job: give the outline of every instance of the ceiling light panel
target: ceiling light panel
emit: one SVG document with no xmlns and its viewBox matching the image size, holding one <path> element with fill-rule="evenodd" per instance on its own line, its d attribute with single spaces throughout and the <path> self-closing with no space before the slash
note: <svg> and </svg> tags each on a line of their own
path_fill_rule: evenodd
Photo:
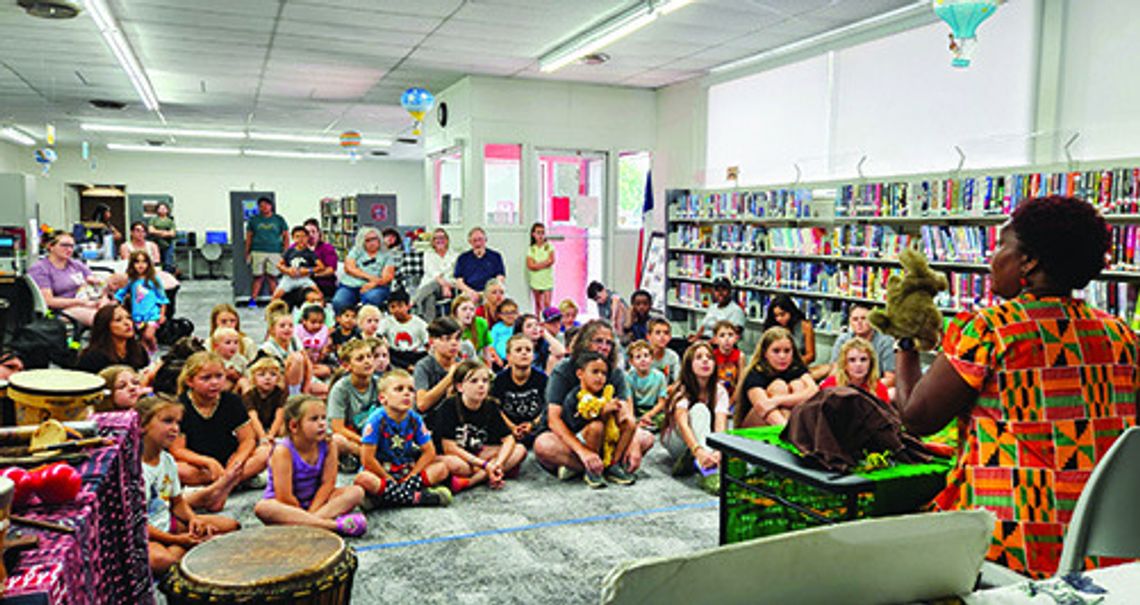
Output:
<svg viewBox="0 0 1140 605">
<path fill-rule="evenodd" d="M 106 148 L 116 151 L 142 152 L 168 154 L 214 155 L 237 156 L 241 154 L 241 149 L 218 148 L 162 146 L 138 145 L 110 143 Z"/>
<path fill-rule="evenodd" d="M 0 128 L 0 137 L 25 146 L 32 146 L 36 144 L 36 140 L 26 133 L 13 127 Z"/>
<path fill-rule="evenodd" d="M 84 0 L 84 5 L 99 31 L 108 47 L 126 73 L 137 93 L 148 110 L 159 111 L 159 101 L 151 83 L 133 50 L 130 46 L 104 0 Z"/>
</svg>

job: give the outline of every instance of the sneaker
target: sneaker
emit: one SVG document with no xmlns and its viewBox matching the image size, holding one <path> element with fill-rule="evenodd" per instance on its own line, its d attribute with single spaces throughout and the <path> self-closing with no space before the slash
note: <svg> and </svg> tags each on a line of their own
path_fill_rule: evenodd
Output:
<svg viewBox="0 0 1140 605">
<path fill-rule="evenodd" d="M 359 537 L 365 534 L 367 530 L 367 524 L 366 519 L 362 513 L 350 513 L 336 518 L 337 533 L 342 536 L 347 537 Z"/>
<path fill-rule="evenodd" d="M 564 466 L 559 466 L 557 470 L 557 478 L 561 481 L 568 481 L 576 478 L 582 475 L 583 471 Z"/>
<path fill-rule="evenodd" d="M 346 452 L 341 454 L 338 463 L 338 473 L 351 474 L 359 471 L 361 464 L 359 458 L 352 454 Z"/>
<path fill-rule="evenodd" d="M 267 485 L 266 477 L 262 474 L 258 474 L 251 477 L 239 485 L 241 490 L 258 490 L 265 489 Z"/>
<path fill-rule="evenodd" d="M 598 489 L 607 487 L 605 480 L 601 474 L 585 471 L 583 475 L 584 481 L 589 488 Z"/>
<path fill-rule="evenodd" d="M 683 454 L 676 459 L 672 467 L 672 476 L 679 477 L 691 475 L 695 470 L 695 460 L 691 453 L 686 450 Z"/>
<path fill-rule="evenodd" d="M 428 488 L 421 492 L 420 498 L 418 504 L 421 506 L 438 506 L 445 507 L 450 505 L 453 500 L 453 496 L 451 492 L 448 488 L 441 486 Z"/>
<path fill-rule="evenodd" d="M 609 482 L 621 485 L 632 485 L 636 480 L 636 475 L 628 471 L 620 464 L 612 464 L 604 470 L 604 477 Z"/>
</svg>

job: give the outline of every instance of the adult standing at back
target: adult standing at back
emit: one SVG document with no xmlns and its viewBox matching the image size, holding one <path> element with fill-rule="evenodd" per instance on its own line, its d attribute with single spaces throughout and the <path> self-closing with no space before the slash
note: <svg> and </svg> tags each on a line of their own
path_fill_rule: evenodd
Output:
<svg viewBox="0 0 1140 605">
<path fill-rule="evenodd" d="M 327 300 L 333 297 L 337 288 L 336 271 L 338 260 L 338 255 L 335 247 L 323 240 L 319 221 L 315 218 L 309 218 L 303 223 L 309 237 L 309 246 L 324 266 L 313 274 L 312 279 Z"/>
<path fill-rule="evenodd" d="M 485 231 L 480 227 L 474 227 L 469 231 L 468 242 L 472 248 L 459 256 L 456 261 L 454 273 L 457 287 L 474 300 L 478 300 L 487 282 L 492 279 L 505 280 L 505 268 L 502 257 L 498 252 L 487 247 L 487 239 Z"/>
<path fill-rule="evenodd" d="M 457 256 L 450 248 L 450 239 L 446 231 L 438 227 L 433 233 L 431 241 L 432 249 L 424 254 L 423 261 L 424 274 L 420 285 L 412 299 L 412 305 L 426 321 L 436 318 L 436 301 L 451 299 L 454 285 L 453 278 Z"/>
<path fill-rule="evenodd" d="M 278 266 L 284 251 L 289 246 L 289 228 L 285 220 L 276 214 L 273 201 L 266 197 L 258 199 L 258 214 L 247 220 L 246 233 L 246 260 L 249 264 L 253 278 L 250 297 L 250 306 L 256 306 L 256 299 L 264 282 L 268 282 L 269 293 L 272 294 L 277 288 L 276 277 L 280 273 Z"/>
<path fill-rule="evenodd" d="M 175 262 L 174 253 L 175 249 L 176 227 L 174 219 L 170 215 L 170 206 L 164 202 L 160 202 L 156 208 L 156 216 L 151 217 L 146 229 L 147 233 L 157 246 L 160 253 L 161 262 L 163 269 L 171 273 L 175 273 Z"/>
<path fill-rule="evenodd" d="M 344 265 L 344 276 L 333 297 L 334 311 L 338 314 L 344 309 L 361 302 L 381 308 L 386 308 L 391 283 L 395 277 L 396 267 L 389 254 L 382 249 L 381 232 L 373 227 L 364 227 L 358 231 L 355 245 L 346 257 Z"/>
</svg>

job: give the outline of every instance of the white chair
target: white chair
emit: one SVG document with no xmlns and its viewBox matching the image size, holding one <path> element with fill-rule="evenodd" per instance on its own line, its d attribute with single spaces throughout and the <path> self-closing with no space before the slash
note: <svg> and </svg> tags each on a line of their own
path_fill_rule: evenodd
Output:
<svg viewBox="0 0 1140 605">
<path fill-rule="evenodd" d="M 1057 575 L 1083 569 L 1083 558 L 1094 555 L 1127 558 L 1140 557 L 1140 516 L 1136 512 L 1140 489 L 1140 427 L 1133 427 L 1121 434 L 1106 454 L 1096 465 L 1079 498 L 1066 533 Z"/>
<path fill-rule="evenodd" d="M 673 557 L 647 559 L 620 564 L 603 579 L 601 602 L 609 604 L 659 603 L 715 603 L 719 605 L 765 603 L 827 604 L 840 603 L 896 603 L 928 600 L 971 592 L 991 537 L 995 517 L 987 511 L 978 510 L 886 517 L 818 527 Z"/>
</svg>

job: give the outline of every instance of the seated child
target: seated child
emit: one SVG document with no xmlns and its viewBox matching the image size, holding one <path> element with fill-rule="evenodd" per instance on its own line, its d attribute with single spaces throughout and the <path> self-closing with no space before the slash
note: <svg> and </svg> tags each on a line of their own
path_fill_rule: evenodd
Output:
<svg viewBox="0 0 1140 605">
<path fill-rule="evenodd" d="M 325 311 L 323 307 L 315 305 L 307 305 L 301 309 L 301 321 L 295 326 L 295 334 L 300 343 L 302 350 L 308 357 L 311 363 L 314 378 L 327 379 L 331 375 L 332 370 L 328 363 L 331 341 L 329 335 L 329 329 L 325 324 Z"/>
<path fill-rule="evenodd" d="M 126 273 L 129 282 L 115 293 L 116 298 L 128 306 L 139 337 L 148 353 L 152 355 L 156 352 L 158 346 L 156 337 L 158 328 L 166 319 L 166 309 L 169 302 L 162 285 L 156 274 L 152 259 L 146 251 L 137 251 L 130 254 Z"/>
<path fill-rule="evenodd" d="M 501 361 L 506 359 L 506 347 L 507 341 L 515 332 L 515 322 L 519 316 L 519 309 L 517 303 L 511 299 L 507 298 L 500 303 L 497 311 L 498 321 L 490 329 L 490 335 L 491 345 L 495 352 L 496 358 Z"/>
<path fill-rule="evenodd" d="M 885 404 L 889 404 L 891 400 L 887 387 L 881 383 L 877 356 L 872 344 L 864 338 L 853 337 L 846 342 L 840 348 L 834 372 L 819 385 L 820 390 L 845 385 L 858 387 L 874 395 Z"/>
<path fill-rule="evenodd" d="M 209 485 L 234 472 L 244 481 L 258 475 L 265 469 L 269 451 L 269 444 L 258 445 L 249 417 L 237 395 L 224 390 L 224 363 L 216 353 L 199 351 L 187 359 L 179 377 L 180 400 L 185 409 L 181 424 L 182 432 L 171 446 L 170 452 L 178 463 L 179 478 L 184 485 Z M 202 505 L 211 512 L 221 511 L 230 490 L 219 490 L 214 497 Z"/>
<path fill-rule="evenodd" d="M 337 445 L 328 441 L 324 402 L 310 396 L 298 395 L 290 398 L 284 410 L 288 435 L 275 444 L 270 458 L 268 483 L 262 500 L 255 505 L 254 513 L 264 524 L 301 525 L 326 529 L 347 537 L 360 537 L 367 531 L 365 515 L 350 512 L 360 504 L 364 495 L 363 489 L 355 484 L 337 488 Z"/>
<path fill-rule="evenodd" d="M 580 328 L 581 324 L 576 319 L 580 309 L 573 299 L 568 298 L 561 301 L 558 306 L 561 315 L 560 322 L 563 339 L 564 344 L 568 344 L 572 340 L 565 334 L 572 329 Z"/>
<path fill-rule="evenodd" d="M 518 442 L 529 448 L 536 435 L 543 430 L 543 414 L 545 407 L 544 395 L 548 376 L 532 367 L 533 343 L 525 334 L 515 334 L 507 343 L 507 355 L 508 367 L 497 374 L 491 386 L 491 396 L 497 400 L 507 425 Z"/>
<path fill-rule="evenodd" d="M 579 354 L 576 360 L 576 371 L 580 389 L 569 392 L 561 405 L 548 404 L 548 421 L 550 428 L 579 459 L 579 468 L 584 468 L 584 480 L 590 488 L 604 488 L 607 481 L 628 486 L 636 481 L 636 476 L 625 468 L 621 462 L 637 429 L 637 422 L 621 413 L 621 401 L 607 397 L 604 392 L 610 370 L 606 357 L 592 351 Z M 613 440 L 612 430 L 607 430 L 607 424 L 612 421 L 617 427 L 618 435 L 611 452 L 607 452 L 607 443 Z M 604 404 L 598 409 L 599 401 Z"/>
<path fill-rule="evenodd" d="M 242 402 L 247 412 L 258 444 L 272 443 L 274 439 L 284 436 L 284 407 L 287 397 L 287 393 L 283 385 L 281 367 L 278 361 L 270 356 L 260 356 L 248 367 L 246 382 L 250 385 L 242 395 Z"/>
<path fill-rule="evenodd" d="M 448 506 L 452 500 L 452 493 L 445 487 L 432 487 L 448 478 L 447 462 L 437 459 L 435 448 L 419 414 L 413 409 L 416 393 L 412 378 L 406 371 L 395 369 L 386 374 L 379 384 L 381 408 L 374 410 L 367 420 L 362 433 L 361 457 L 364 468 L 356 477 L 355 484 L 363 488 L 375 504 L 386 506 Z"/>
<path fill-rule="evenodd" d="M 309 357 L 303 352 L 300 342 L 295 335 L 295 327 L 287 306 L 283 301 L 273 301 L 266 307 L 267 325 L 267 338 L 260 348 L 261 351 L 277 359 L 283 365 L 286 388 L 290 394 L 305 392 L 319 396 L 327 394 L 327 386 L 313 381 L 313 368 Z"/>
<path fill-rule="evenodd" d="M 689 474 L 699 467 L 705 474 L 719 467 L 721 453 L 708 447 L 707 436 L 712 433 L 725 431 L 730 405 L 730 395 L 724 384 L 717 379 L 717 370 L 714 353 L 714 345 L 707 341 L 697 341 L 686 350 L 679 379 L 671 388 L 669 399 L 669 411 L 661 438 L 662 443 L 675 463 L 672 471 L 675 476 Z M 701 486 L 710 491 L 719 491 L 719 476 L 709 474 Z"/>
<path fill-rule="evenodd" d="M 305 291 L 304 302 L 293 310 L 294 316 L 294 323 L 299 324 L 302 320 L 302 312 L 305 307 L 316 306 L 322 309 L 325 313 L 324 323 L 330 330 L 330 332 L 336 328 L 336 323 L 334 317 L 325 303 L 324 293 L 318 288 L 310 288 Z"/>
<path fill-rule="evenodd" d="M 785 424 L 791 408 L 805 401 L 817 392 L 818 388 L 794 345 L 791 333 L 786 329 L 779 326 L 767 329 L 761 336 L 743 378 L 738 384 L 734 397 L 734 427 L 741 428 L 770 425 Z"/>
<path fill-rule="evenodd" d="M 335 381 L 328 395 L 328 413 L 333 439 L 342 460 L 342 468 L 347 472 L 354 472 L 359 466 L 359 457 L 361 453 L 361 432 L 368 417 L 377 405 L 379 380 L 374 373 L 374 356 L 368 343 L 360 338 L 348 342 L 340 348 L 339 357 L 349 373 Z"/>
<path fill-rule="evenodd" d="M 490 369 L 479 360 L 470 360 L 459 364 L 454 373 L 457 394 L 445 400 L 441 406 L 439 417 L 439 434 L 451 476 L 451 491 L 455 493 L 486 480 L 493 490 L 503 487 L 506 475 L 511 473 L 526 456 L 526 448 L 517 443 L 496 402 L 488 398 L 492 376 Z"/>
<path fill-rule="evenodd" d="M 104 380 L 109 396 L 103 398 L 95 407 L 95 412 L 114 411 L 134 409 L 139 399 L 150 390 L 141 386 L 139 374 L 132 367 L 125 365 L 112 365 L 99 372 L 99 376 Z"/>
<path fill-rule="evenodd" d="M 428 327 L 430 353 L 416 364 L 414 372 L 414 384 L 416 391 L 416 410 L 423 416 L 429 431 L 436 432 L 437 405 L 453 391 L 453 371 L 458 364 L 457 360 L 460 344 L 460 325 L 451 317 L 438 317 Z"/>
<path fill-rule="evenodd" d="M 382 318 L 382 314 L 378 307 L 371 305 L 363 305 L 357 313 L 357 319 L 356 323 L 362 338 L 380 337 L 379 330 Z"/>
<path fill-rule="evenodd" d="M 213 334 L 218 328 L 225 327 L 234 329 L 239 333 L 241 344 L 239 352 L 248 360 L 253 358 L 257 352 L 257 346 L 251 338 L 242 333 L 240 325 L 240 318 L 236 309 L 232 304 L 222 303 L 212 307 L 210 318 L 210 335 L 205 342 L 206 350 L 213 350 L 212 339 Z"/>
<path fill-rule="evenodd" d="M 379 332 L 389 343 L 392 364 L 399 369 L 411 370 L 419 360 L 425 356 L 429 338 L 427 330 L 427 324 L 422 318 L 410 315 L 409 296 L 405 290 L 398 288 L 389 294 L 388 303 L 389 316 L 381 322 Z"/>
<path fill-rule="evenodd" d="M 662 318 L 653 317 L 648 320 L 648 340 L 652 348 L 653 357 L 652 368 L 662 371 L 667 383 L 675 382 L 680 372 L 680 359 L 677 353 L 668 347 L 672 338 L 671 325 L 668 321 Z"/>
<path fill-rule="evenodd" d="M 280 299 L 290 292 L 301 289 L 317 288 L 312 276 L 317 272 L 322 270 L 326 267 L 309 246 L 307 230 L 302 226 L 296 226 L 291 231 L 293 245 L 286 250 L 277 264 L 280 275 L 277 288 L 273 293 L 273 299 Z"/>
<path fill-rule="evenodd" d="M 373 355 L 373 374 L 379 379 L 391 369 L 391 360 L 389 344 L 387 340 L 383 336 L 362 337 L 362 339 L 369 347 Z"/>
<path fill-rule="evenodd" d="M 537 316 L 530 314 L 523 314 L 515 321 L 514 335 L 522 334 L 528 336 L 532 340 L 533 362 L 535 369 L 545 374 L 549 373 L 565 356 L 566 350 L 562 343 L 545 328 Z"/>
<path fill-rule="evenodd" d="M 336 317 L 336 328 L 331 331 L 330 336 L 334 352 L 339 351 L 339 348 L 350 340 L 360 337 L 360 332 L 357 328 L 357 306 L 346 306 Z"/>
<path fill-rule="evenodd" d="M 141 399 L 136 406 L 139 416 L 142 440 L 142 464 L 147 520 L 148 557 L 151 570 L 158 576 L 177 564 L 189 549 L 217 534 L 233 531 L 239 528 L 238 522 L 225 517 L 209 515 L 197 515 L 183 494 L 177 463 L 168 451 L 178 437 L 183 408 L 179 402 L 165 394 Z M 238 478 L 236 473 L 216 484 L 195 494 L 200 501 L 212 491 L 232 489 Z"/>
<path fill-rule="evenodd" d="M 665 422 L 664 416 L 667 385 L 664 373 L 652 367 L 653 355 L 651 345 L 645 340 L 639 340 L 630 344 L 628 351 L 631 368 L 626 375 L 626 382 L 630 390 L 635 412 L 639 419 L 639 426 L 658 430 Z"/>
<path fill-rule="evenodd" d="M 717 367 L 718 378 L 729 392 L 735 391 L 736 383 L 739 377 L 743 375 L 744 365 L 744 359 L 742 353 L 736 345 L 739 339 L 739 333 L 735 325 L 731 321 L 723 320 L 716 323 L 713 329 L 713 342 L 715 346 L 713 351 Z"/>
<path fill-rule="evenodd" d="M 210 338 L 211 349 L 225 361 L 226 390 L 242 393 L 248 388 L 248 383 L 243 380 L 249 361 L 240 351 L 241 347 L 241 335 L 236 329 L 225 327 L 218 327 Z"/>
</svg>

